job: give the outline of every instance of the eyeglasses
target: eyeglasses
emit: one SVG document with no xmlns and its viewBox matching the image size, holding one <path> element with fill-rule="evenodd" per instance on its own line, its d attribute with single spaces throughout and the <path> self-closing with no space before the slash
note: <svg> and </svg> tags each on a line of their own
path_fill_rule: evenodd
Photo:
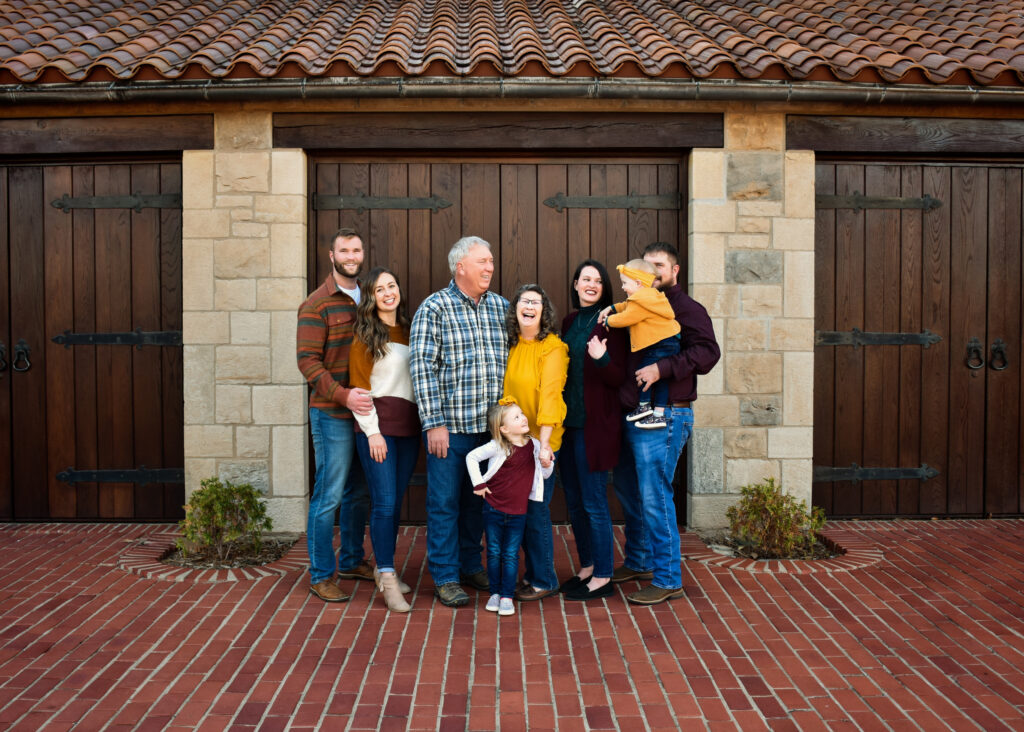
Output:
<svg viewBox="0 0 1024 732">
<path fill-rule="evenodd" d="M 541 306 L 544 300 L 540 299 L 534 299 L 520 298 L 519 302 L 527 306 Z"/>
</svg>

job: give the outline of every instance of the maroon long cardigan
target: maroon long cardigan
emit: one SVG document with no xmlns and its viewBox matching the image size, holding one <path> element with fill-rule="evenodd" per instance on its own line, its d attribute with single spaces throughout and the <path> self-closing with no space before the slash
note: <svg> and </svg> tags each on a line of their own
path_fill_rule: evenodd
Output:
<svg viewBox="0 0 1024 732">
<path fill-rule="evenodd" d="M 583 430 L 588 467 L 591 471 L 612 470 L 617 464 L 621 445 L 622 409 L 620 404 L 619 389 L 624 380 L 628 349 L 628 334 L 626 329 L 611 329 L 595 324 L 590 334 L 606 340 L 610 362 L 601 368 L 589 357 L 585 358 L 583 374 L 583 391 L 586 416 Z M 561 333 L 565 335 L 578 314 L 578 310 L 571 313 L 564 318 Z"/>
</svg>

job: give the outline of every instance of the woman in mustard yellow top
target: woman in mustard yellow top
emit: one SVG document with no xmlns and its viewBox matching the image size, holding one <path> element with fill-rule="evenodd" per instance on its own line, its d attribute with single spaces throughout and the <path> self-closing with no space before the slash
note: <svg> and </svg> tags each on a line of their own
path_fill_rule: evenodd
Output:
<svg viewBox="0 0 1024 732">
<path fill-rule="evenodd" d="M 553 461 L 561 445 L 566 408 L 562 394 L 568 370 L 568 348 L 559 338 L 554 309 L 547 295 L 538 284 L 521 286 L 509 304 L 506 319 L 510 350 L 505 374 L 504 394 L 514 398 L 528 419 L 531 433 L 541 444 L 541 464 L 545 467 Z M 529 501 L 523 544 L 525 559 L 525 576 L 515 595 L 520 601 L 537 600 L 558 592 L 559 584 L 553 565 L 553 541 L 549 507 L 554 485 L 554 473 L 544 483 L 544 502 Z"/>
</svg>

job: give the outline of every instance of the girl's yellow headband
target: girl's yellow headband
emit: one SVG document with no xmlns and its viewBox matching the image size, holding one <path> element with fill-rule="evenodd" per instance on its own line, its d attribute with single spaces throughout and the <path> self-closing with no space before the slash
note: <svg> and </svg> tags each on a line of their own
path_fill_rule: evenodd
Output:
<svg viewBox="0 0 1024 732">
<path fill-rule="evenodd" d="M 629 278 L 640 282 L 645 286 L 652 287 L 655 279 L 655 274 L 640 270 L 633 269 L 621 264 L 617 266 L 617 271 Z"/>
</svg>

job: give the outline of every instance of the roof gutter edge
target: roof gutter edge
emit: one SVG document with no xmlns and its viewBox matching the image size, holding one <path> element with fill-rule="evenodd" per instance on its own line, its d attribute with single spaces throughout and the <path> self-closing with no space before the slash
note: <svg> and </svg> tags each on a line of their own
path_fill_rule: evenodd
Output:
<svg viewBox="0 0 1024 732">
<path fill-rule="evenodd" d="M 871 105 L 956 103 L 961 104 L 1024 104 L 1024 90 L 1008 87 L 941 86 L 777 81 L 622 79 L 554 79 L 543 77 L 487 78 L 415 78 L 347 77 L 320 79 L 267 79 L 183 81 L 179 80 L 70 83 L 37 85 L 0 85 L 0 104 L 107 103 L 193 101 L 258 101 L 346 99 L 459 98 L 510 99 L 529 98 L 738 101 L 805 102 L 852 102 Z"/>
</svg>

